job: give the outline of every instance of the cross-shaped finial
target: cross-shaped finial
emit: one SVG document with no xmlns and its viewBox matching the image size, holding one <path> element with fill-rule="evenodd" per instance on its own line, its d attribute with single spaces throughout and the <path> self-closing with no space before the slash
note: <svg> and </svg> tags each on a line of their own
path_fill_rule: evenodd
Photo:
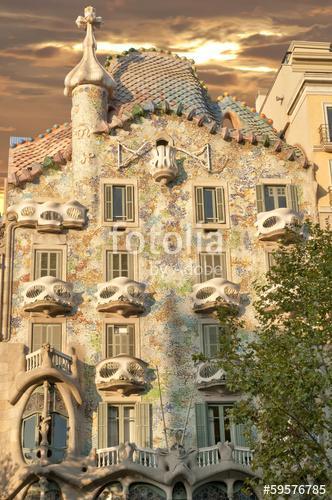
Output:
<svg viewBox="0 0 332 500">
<path fill-rule="evenodd" d="M 82 29 L 87 30 L 87 24 L 91 24 L 92 28 L 100 28 L 100 27 L 102 23 L 102 17 L 96 16 L 96 12 L 94 7 L 90 6 L 89 6 L 84 9 L 84 16 L 78 16 L 77 20 L 76 18 L 76 23 L 79 29 Z"/>
</svg>

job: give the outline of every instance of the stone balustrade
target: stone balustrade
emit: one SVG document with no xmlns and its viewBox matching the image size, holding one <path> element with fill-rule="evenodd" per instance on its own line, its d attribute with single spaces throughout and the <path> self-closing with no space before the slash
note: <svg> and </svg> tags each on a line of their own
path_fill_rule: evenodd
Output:
<svg viewBox="0 0 332 500">
<path fill-rule="evenodd" d="M 240 286 L 223 278 L 214 278 L 204 282 L 194 285 L 192 294 L 191 295 L 193 302 L 193 308 L 196 313 L 208 313 L 213 312 L 217 309 L 218 305 L 239 307 L 240 303 L 240 298 L 239 294 Z"/>
<path fill-rule="evenodd" d="M 49 346 L 49 344 L 46 344 L 46 348 L 45 346 L 27 355 L 26 356 L 26 371 L 30 371 L 39 368 L 43 366 L 43 357 L 45 352 L 45 347 L 49 355 L 51 363 L 51 366 L 64 371 L 69 374 L 71 374 L 72 357 L 61 352 Z"/>
<path fill-rule="evenodd" d="M 72 284 L 51 276 L 45 276 L 26 284 L 24 292 L 23 303 L 24 312 L 43 312 L 45 311 L 50 314 L 60 314 L 71 311 L 73 304 L 73 286 Z"/>
<path fill-rule="evenodd" d="M 36 227 L 37 231 L 44 232 L 58 233 L 66 229 L 82 229 L 86 222 L 86 217 L 87 209 L 76 200 L 72 200 L 65 203 L 61 203 L 50 201 L 42 203 L 26 200 L 22 200 L 20 203 L 10 206 L 7 211 L 7 216 L 8 220 L 16 220 L 21 226 L 32 227 Z"/>
<path fill-rule="evenodd" d="M 297 235 L 300 232 L 292 230 L 301 223 L 302 218 L 300 214 L 292 209 L 286 208 L 279 208 L 271 211 L 258 213 L 256 225 L 258 238 L 263 241 L 274 241 L 287 234 L 291 239 Z"/>
<path fill-rule="evenodd" d="M 96 373 L 95 382 L 98 390 L 103 391 L 111 391 L 126 395 L 133 394 L 140 394 L 146 390 L 150 381 L 154 378 L 152 371 L 148 369 L 148 364 L 141 359 L 125 355 L 121 355 L 101 361 L 96 367 Z"/>
<path fill-rule="evenodd" d="M 144 311 L 144 294 L 145 286 L 144 284 L 130 279 L 126 277 L 113 278 L 111 281 L 97 285 L 97 291 L 96 295 L 97 301 L 97 310 L 100 312 L 107 312 L 116 313 L 125 316 L 136 315 Z"/>
</svg>

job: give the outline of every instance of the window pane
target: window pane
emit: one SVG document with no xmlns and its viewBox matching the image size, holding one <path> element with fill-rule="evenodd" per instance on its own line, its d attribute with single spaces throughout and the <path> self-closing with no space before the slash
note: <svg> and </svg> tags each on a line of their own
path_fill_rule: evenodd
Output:
<svg viewBox="0 0 332 500">
<path fill-rule="evenodd" d="M 124 436 L 123 440 L 124 442 L 128 441 L 130 442 L 134 441 L 135 419 L 135 412 L 134 407 L 124 407 Z"/>
<path fill-rule="evenodd" d="M 208 409 L 209 431 L 211 442 L 212 444 L 216 444 L 221 441 L 220 429 L 219 410 L 218 406 L 209 406 Z"/>
<path fill-rule="evenodd" d="M 217 356 L 219 352 L 220 346 L 219 338 L 221 329 L 218 325 L 203 325 L 203 353 L 208 357 L 212 358 Z"/>
<path fill-rule="evenodd" d="M 33 324 L 32 329 L 32 336 L 31 351 L 33 352 L 41 348 L 43 344 L 48 343 L 57 350 L 62 351 L 62 324 Z"/>
<path fill-rule="evenodd" d="M 66 448 L 67 438 L 67 418 L 59 414 L 55 413 L 52 416 L 52 435 L 51 446 L 58 448 Z"/>
<path fill-rule="evenodd" d="M 108 446 L 115 446 L 119 444 L 119 408 L 115 406 L 109 406 L 108 411 Z"/>
<path fill-rule="evenodd" d="M 329 137 L 329 141 L 331 141 L 332 143 L 332 106 L 331 108 L 330 106 L 326 108 L 326 111 L 328 123 Z"/>
<path fill-rule="evenodd" d="M 265 206 L 265 210 L 268 211 L 273 210 L 276 208 L 275 204 L 273 188 L 272 186 L 264 186 L 264 192 Z"/>
<path fill-rule="evenodd" d="M 213 188 L 204 188 L 204 206 L 205 222 L 214 222 L 216 218 L 215 215 L 215 189 Z"/>
<path fill-rule="evenodd" d="M 265 211 L 273 210 L 277 208 L 286 208 L 287 206 L 286 186 L 282 185 L 264 185 Z"/>
<path fill-rule="evenodd" d="M 61 279 L 62 277 L 62 251 L 46 251 L 36 250 L 35 255 L 35 266 L 34 275 L 35 279 L 45 276 L 52 276 Z"/>
<path fill-rule="evenodd" d="M 224 411 L 224 431 L 225 437 L 224 435 L 225 441 L 231 442 L 231 433 L 230 424 L 229 411 L 233 408 L 230 406 L 225 406 L 223 407 Z"/>
<path fill-rule="evenodd" d="M 38 417 L 36 414 L 24 420 L 23 425 L 23 448 L 35 449 L 34 448 L 39 444 L 36 442 L 37 428 Z"/>
<path fill-rule="evenodd" d="M 129 264 L 130 261 L 128 253 L 122 252 L 118 253 L 114 253 L 109 251 L 107 254 L 107 281 L 111 280 L 118 277 L 131 277 L 131 270 Z"/>
<path fill-rule="evenodd" d="M 135 331 L 133 325 L 109 325 L 107 329 L 107 356 L 112 357 L 120 355 L 124 355 L 135 356 Z"/>
<path fill-rule="evenodd" d="M 113 220 L 124 220 L 125 218 L 125 190 L 124 186 L 113 186 Z"/>
</svg>

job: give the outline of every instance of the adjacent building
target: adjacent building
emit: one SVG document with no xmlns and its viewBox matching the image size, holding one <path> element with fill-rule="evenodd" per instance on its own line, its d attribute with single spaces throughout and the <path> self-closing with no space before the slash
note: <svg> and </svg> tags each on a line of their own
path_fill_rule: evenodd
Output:
<svg viewBox="0 0 332 500">
<path fill-rule="evenodd" d="M 332 90 L 332 57 L 331 44 L 326 42 L 315 42 L 293 41 L 288 48 L 272 86 L 268 91 L 260 91 L 256 103 L 257 110 L 272 119 L 275 126 L 288 143 L 296 145 L 302 148 L 307 157 L 315 166 L 315 173 L 318 186 L 317 195 L 319 219 L 322 226 L 331 225 L 332 219 Z"/>
<path fill-rule="evenodd" d="M 5 498 L 100 499 L 259 499 L 260 491 L 242 491 L 244 480 L 257 474 L 252 467 L 252 451 L 248 448 L 242 426 L 233 424 L 228 411 L 241 396 L 227 390 L 227 375 L 218 361 L 220 328 L 215 314 L 218 303 L 237 307 L 245 322 L 244 336 L 250 336 L 255 326 L 252 281 L 262 279 L 271 262 L 271 253 L 288 226 L 316 215 L 316 186 L 313 166 L 307 159 L 303 149 L 288 145 L 265 118 L 227 95 L 214 102 L 199 81 L 193 63 L 168 52 L 153 50 L 130 50 L 118 56 L 110 56 L 103 68 L 96 58 L 94 31 L 102 22 L 90 6 L 76 23 L 86 31 L 82 60 L 65 78 L 65 92 L 71 102 L 71 123 L 53 126 L 34 139 L 13 140 L 10 155 L 2 247 L 0 373 L 0 408 L 1 490 Z M 207 360 L 200 364 L 193 361 L 192 355 L 202 352 Z"/>
</svg>

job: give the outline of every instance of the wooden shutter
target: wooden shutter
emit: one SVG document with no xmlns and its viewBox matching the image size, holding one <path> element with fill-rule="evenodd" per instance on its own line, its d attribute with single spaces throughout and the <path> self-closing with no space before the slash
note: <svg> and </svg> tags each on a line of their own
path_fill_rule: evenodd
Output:
<svg viewBox="0 0 332 500">
<path fill-rule="evenodd" d="M 221 260 L 221 266 L 222 270 L 221 275 L 224 279 L 227 279 L 227 267 L 226 256 L 226 252 L 221 252 L 221 257 L 220 262 Z"/>
<path fill-rule="evenodd" d="M 33 352 L 41 348 L 43 341 L 42 342 L 42 337 L 43 325 L 39 324 L 33 324 L 32 327 L 32 335 L 31 348 L 31 352 Z"/>
<path fill-rule="evenodd" d="M 62 351 L 62 341 L 61 336 L 62 338 L 62 325 L 60 324 L 48 324 L 47 327 L 47 333 L 46 338 L 47 336 L 47 342 L 48 342 L 56 349 L 60 351 Z"/>
<path fill-rule="evenodd" d="M 130 279 L 134 279 L 135 274 L 134 265 L 134 255 L 129 253 L 127 254 L 128 258 L 128 276 Z"/>
<path fill-rule="evenodd" d="M 208 432 L 208 424 L 207 403 L 195 403 L 196 426 L 197 446 L 199 448 L 205 447 L 209 445 Z"/>
<path fill-rule="evenodd" d="M 100 402 L 98 406 L 98 448 L 100 449 L 109 447 L 108 446 L 108 404 L 105 402 Z"/>
<path fill-rule="evenodd" d="M 292 184 L 290 184 L 286 186 L 287 200 L 287 206 L 292 209 L 296 211 L 299 211 L 298 203 L 298 199 L 297 186 Z"/>
<path fill-rule="evenodd" d="M 106 357 L 109 358 L 113 357 L 114 355 L 114 325 L 108 324 L 106 327 Z"/>
<path fill-rule="evenodd" d="M 216 187 L 216 206 L 217 222 L 220 223 L 224 223 L 226 222 L 225 211 L 225 205 L 224 188 L 222 187 Z"/>
<path fill-rule="evenodd" d="M 113 190 L 113 186 L 111 185 L 105 185 L 104 188 L 104 220 L 107 221 L 113 221 L 113 198 L 112 194 Z"/>
<path fill-rule="evenodd" d="M 126 192 L 126 200 L 125 217 L 126 221 L 134 221 L 134 186 L 132 185 L 127 185 L 125 186 Z"/>
<path fill-rule="evenodd" d="M 257 211 L 258 213 L 263 212 L 265 211 L 264 196 L 264 185 L 256 185 L 256 195 Z"/>
<path fill-rule="evenodd" d="M 152 411 L 152 405 L 148 403 L 136 403 L 135 407 L 136 427 L 135 431 L 136 435 L 136 443 L 139 447 L 146 448 L 150 448 L 152 445 L 152 417 L 151 419 Z"/>
<path fill-rule="evenodd" d="M 196 209 L 196 222 L 199 223 L 203 223 L 205 222 L 204 209 L 204 200 L 203 187 L 196 187 L 195 190 L 196 197 L 195 201 Z"/>
</svg>

